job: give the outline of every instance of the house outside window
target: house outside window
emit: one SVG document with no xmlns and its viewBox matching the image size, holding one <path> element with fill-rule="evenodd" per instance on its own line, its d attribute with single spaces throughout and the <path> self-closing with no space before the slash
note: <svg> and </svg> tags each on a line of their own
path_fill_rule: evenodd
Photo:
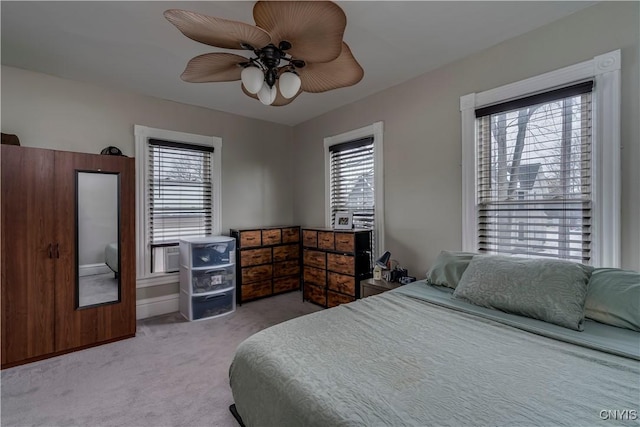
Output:
<svg viewBox="0 0 640 427">
<path fill-rule="evenodd" d="M 372 257 L 384 249 L 383 173 L 382 168 L 382 123 L 378 122 L 370 126 L 350 132 L 325 139 L 326 202 L 326 227 L 333 227 L 336 212 L 348 212 L 352 215 L 354 228 L 372 230 Z"/>
<path fill-rule="evenodd" d="M 138 283 L 154 285 L 176 280 L 176 273 L 179 268 L 179 240 L 186 237 L 196 237 L 220 234 L 220 179 L 221 139 L 217 138 L 136 126 L 136 152 L 138 195 L 137 203 L 138 249 Z"/>
<path fill-rule="evenodd" d="M 467 95 L 461 98 L 463 136 L 463 249 L 474 252 L 531 257 L 564 259 L 596 266 L 619 267 L 620 201 L 619 149 L 620 51 L 615 51 L 576 65 L 482 93 Z"/>
</svg>

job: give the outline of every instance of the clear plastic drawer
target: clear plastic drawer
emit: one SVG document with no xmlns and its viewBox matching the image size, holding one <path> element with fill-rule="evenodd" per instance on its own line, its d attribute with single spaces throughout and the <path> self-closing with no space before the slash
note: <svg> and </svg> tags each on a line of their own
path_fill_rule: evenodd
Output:
<svg viewBox="0 0 640 427">
<path fill-rule="evenodd" d="M 234 309 L 234 291 L 230 291 L 203 296 L 196 296 L 192 297 L 192 320 L 200 319 L 218 316 L 232 312 Z"/>
<path fill-rule="evenodd" d="M 192 267 L 197 268 L 233 263 L 235 262 L 235 240 L 231 240 L 224 242 L 207 243 L 199 244 L 192 244 Z"/>
<path fill-rule="evenodd" d="M 235 266 L 230 266 L 225 268 L 215 268 L 207 270 L 192 270 L 191 285 L 192 283 L 192 293 L 196 294 L 216 291 L 220 290 L 233 288 L 234 286 Z"/>
</svg>

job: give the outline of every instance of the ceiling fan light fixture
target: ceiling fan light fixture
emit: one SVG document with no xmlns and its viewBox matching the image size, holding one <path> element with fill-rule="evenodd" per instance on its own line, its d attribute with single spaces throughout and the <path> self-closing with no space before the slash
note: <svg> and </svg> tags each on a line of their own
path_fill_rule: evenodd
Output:
<svg viewBox="0 0 640 427">
<path fill-rule="evenodd" d="M 241 79 L 242 83 L 247 91 L 252 94 L 256 94 L 259 93 L 263 86 L 264 80 L 264 73 L 258 68 L 254 66 L 248 66 L 243 69 L 241 75 Z"/>
<path fill-rule="evenodd" d="M 253 57 L 222 52 L 207 53 L 191 59 L 181 76 L 182 80 L 195 83 L 241 81 L 241 90 L 249 97 L 260 100 L 264 105 L 286 106 L 303 92 L 318 93 L 354 85 L 362 79 L 364 72 L 343 40 L 346 24 L 346 16 L 340 6 L 330 1 L 293 1 L 259 1 L 254 4 L 253 11 L 254 25 L 177 9 L 169 9 L 164 12 L 165 18 L 187 37 L 197 42 L 223 49 L 240 49 L 251 52 Z"/>
<path fill-rule="evenodd" d="M 271 87 L 264 81 L 262 87 L 257 94 L 258 98 L 262 104 L 266 105 L 270 105 L 276 100 L 277 90 L 275 86 Z"/>
<path fill-rule="evenodd" d="M 301 81 L 299 76 L 295 72 L 291 71 L 287 71 L 282 74 L 279 78 L 279 86 L 280 92 L 285 99 L 290 99 L 295 96 L 298 92 L 301 86 Z"/>
</svg>

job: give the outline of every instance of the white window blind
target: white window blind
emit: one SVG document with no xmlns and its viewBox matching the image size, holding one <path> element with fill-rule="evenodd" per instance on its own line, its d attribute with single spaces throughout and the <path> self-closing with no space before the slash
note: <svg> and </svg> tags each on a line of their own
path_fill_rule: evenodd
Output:
<svg viewBox="0 0 640 427">
<path fill-rule="evenodd" d="M 485 253 L 512 254 L 529 257 L 546 257 L 572 260 L 588 264 L 591 258 L 591 219 L 592 215 L 591 96 L 594 82 L 590 81 L 476 110 L 477 141 L 477 200 L 478 250 Z"/>
<path fill-rule="evenodd" d="M 335 213 L 339 211 L 347 211 L 353 213 L 353 223 L 355 228 L 369 229 L 373 230 L 375 223 L 375 199 L 374 176 L 374 141 L 373 136 L 352 141 L 329 146 L 330 158 L 331 224 L 335 222 Z"/>
<path fill-rule="evenodd" d="M 212 163 L 213 147 L 200 146 L 153 139 L 149 139 L 147 188 L 149 236 L 151 247 L 177 243 L 180 238 L 205 236 L 212 234 Z"/>
</svg>

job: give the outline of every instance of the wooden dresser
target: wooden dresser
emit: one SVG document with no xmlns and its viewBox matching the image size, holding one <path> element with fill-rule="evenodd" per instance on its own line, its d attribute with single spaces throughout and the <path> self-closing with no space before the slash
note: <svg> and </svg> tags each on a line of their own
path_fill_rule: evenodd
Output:
<svg viewBox="0 0 640 427">
<path fill-rule="evenodd" d="M 281 293 L 300 289 L 300 226 L 287 226 L 285 227 L 271 227 L 244 229 L 230 229 L 230 235 L 236 238 L 237 255 L 236 260 L 237 269 L 236 288 L 236 297 L 239 304 L 248 301 Z"/>
<path fill-rule="evenodd" d="M 341 304 L 351 302 L 360 297 L 360 289 L 359 282 L 371 276 L 371 231 L 358 229 L 352 230 L 336 230 L 320 228 L 304 228 L 302 232 L 303 240 L 303 298 L 324 307 L 331 307 Z"/>
</svg>

